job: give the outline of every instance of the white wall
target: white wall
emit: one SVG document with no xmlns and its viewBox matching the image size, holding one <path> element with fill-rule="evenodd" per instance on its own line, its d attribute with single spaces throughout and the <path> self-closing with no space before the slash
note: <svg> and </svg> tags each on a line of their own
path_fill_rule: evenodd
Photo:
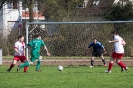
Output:
<svg viewBox="0 0 133 88">
<path fill-rule="evenodd" d="M 22 13 L 22 2 L 19 2 L 19 6 L 17 6 L 21 8 L 16 9 L 10 8 L 9 9 L 7 4 L 6 3 L 3 7 L 3 36 L 8 36 L 6 35 L 10 34 L 10 32 L 12 29 L 16 29 L 18 27 L 18 23 L 21 19 Z"/>
</svg>

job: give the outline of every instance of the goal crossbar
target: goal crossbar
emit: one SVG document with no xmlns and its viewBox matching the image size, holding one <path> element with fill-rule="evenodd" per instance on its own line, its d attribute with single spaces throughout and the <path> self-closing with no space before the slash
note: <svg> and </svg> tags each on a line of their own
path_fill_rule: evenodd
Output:
<svg viewBox="0 0 133 88">
<path fill-rule="evenodd" d="M 133 23 L 132 19 L 131 21 L 95 21 L 81 22 L 27 22 L 26 25 L 35 24 L 41 24 L 39 25 L 44 24 L 98 24 L 111 23 Z"/>
</svg>

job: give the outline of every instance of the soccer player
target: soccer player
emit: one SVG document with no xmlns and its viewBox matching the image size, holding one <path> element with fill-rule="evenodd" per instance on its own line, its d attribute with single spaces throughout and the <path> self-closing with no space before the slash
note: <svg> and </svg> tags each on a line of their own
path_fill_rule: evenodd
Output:
<svg viewBox="0 0 133 88">
<path fill-rule="evenodd" d="M 28 67 L 29 63 L 27 60 L 27 58 L 25 56 L 25 49 L 24 36 L 20 35 L 18 36 L 18 40 L 15 44 L 14 47 L 15 55 L 14 53 L 14 58 L 12 64 L 11 64 L 9 69 L 6 71 L 8 72 L 12 71 L 11 70 L 14 66 L 19 60 L 27 65 L 24 66 L 24 72 L 27 72 Z"/>
<path fill-rule="evenodd" d="M 109 65 L 108 70 L 107 70 L 104 72 L 111 73 L 112 67 L 115 59 L 116 61 L 116 62 L 122 69 L 122 71 L 125 70 L 127 71 L 128 69 L 121 60 L 124 54 L 124 47 L 122 47 L 126 44 L 124 40 L 120 37 L 116 31 L 112 32 L 113 36 L 113 40 L 108 42 L 110 43 L 114 43 L 114 50 L 112 54 L 112 59 L 111 57 Z"/>
<path fill-rule="evenodd" d="M 87 50 L 86 49 L 86 53 L 88 53 L 89 48 L 93 47 L 93 50 L 91 60 L 91 66 L 89 67 L 93 67 L 94 61 L 94 57 L 99 56 L 101 59 L 105 67 L 107 66 L 105 60 L 103 56 L 103 50 L 105 55 L 107 52 L 106 52 L 104 47 L 100 42 L 99 43 L 95 37 L 93 40 L 94 41 L 90 43 Z"/>
<path fill-rule="evenodd" d="M 42 58 L 43 57 L 39 54 L 41 46 L 43 46 L 46 51 L 48 56 L 50 56 L 51 55 L 48 50 L 46 46 L 46 45 L 41 38 L 41 36 L 37 34 L 36 36 L 35 34 L 35 39 L 34 39 L 27 44 L 31 49 L 31 59 L 30 57 L 31 62 L 33 62 L 37 60 L 38 59 L 36 67 L 36 71 L 40 72 L 40 66 Z"/>
</svg>

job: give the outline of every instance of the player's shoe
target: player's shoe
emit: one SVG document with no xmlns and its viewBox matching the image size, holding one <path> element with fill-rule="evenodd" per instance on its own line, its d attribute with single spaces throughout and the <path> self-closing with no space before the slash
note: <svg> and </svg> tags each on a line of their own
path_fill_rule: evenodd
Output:
<svg viewBox="0 0 133 88">
<path fill-rule="evenodd" d="M 17 72 L 20 70 L 20 67 L 18 65 Z"/>
<path fill-rule="evenodd" d="M 106 63 L 104 66 L 105 67 L 107 67 Z"/>
<path fill-rule="evenodd" d="M 121 68 L 121 72 L 125 71 L 124 70 L 124 68 Z"/>
<path fill-rule="evenodd" d="M 94 66 L 89 66 L 91 68 Z"/>
<path fill-rule="evenodd" d="M 128 72 L 128 67 L 125 68 L 127 69 L 121 68 L 121 72 L 125 71 Z"/>
<path fill-rule="evenodd" d="M 8 69 L 7 72 L 10 72 L 10 69 Z"/>
<path fill-rule="evenodd" d="M 111 71 L 105 70 L 105 73 L 111 73 Z"/>
<path fill-rule="evenodd" d="M 36 69 L 37 73 L 38 72 L 42 71 L 40 69 Z"/>
</svg>

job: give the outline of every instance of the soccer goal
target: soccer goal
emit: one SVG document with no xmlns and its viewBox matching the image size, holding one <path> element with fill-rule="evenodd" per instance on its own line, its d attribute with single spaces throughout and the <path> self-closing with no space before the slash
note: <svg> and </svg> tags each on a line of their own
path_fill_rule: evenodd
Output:
<svg viewBox="0 0 133 88">
<path fill-rule="evenodd" d="M 133 21 L 100 21 L 96 22 L 27 22 L 26 25 L 26 43 L 28 43 L 32 38 L 33 40 L 33 35 L 40 33 L 42 36 L 42 38 L 46 44 L 50 52 L 53 56 L 86 56 L 86 55 L 85 51 L 88 46 L 88 44 L 93 40 L 91 39 L 95 38 L 103 44 L 105 48 L 108 53 L 107 55 L 109 56 L 112 51 L 111 52 L 112 48 L 113 45 L 108 43 L 108 41 L 112 39 L 111 31 L 116 30 L 117 30 L 120 36 L 122 36 L 126 42 L 127 43 L 125 47 L 125 56 L 133 56 L 133 40 L 132 42 L 133 34 Z M 26 50 L 26 55 L 28 58 L 28 47 Z M 30 25 L 35 25 L 34 29 L 30 27 Z M 41 53 L 44 54 L 43 50 Z M 89 55 L 91 54 L 86 54 Z"/>
</svg>

